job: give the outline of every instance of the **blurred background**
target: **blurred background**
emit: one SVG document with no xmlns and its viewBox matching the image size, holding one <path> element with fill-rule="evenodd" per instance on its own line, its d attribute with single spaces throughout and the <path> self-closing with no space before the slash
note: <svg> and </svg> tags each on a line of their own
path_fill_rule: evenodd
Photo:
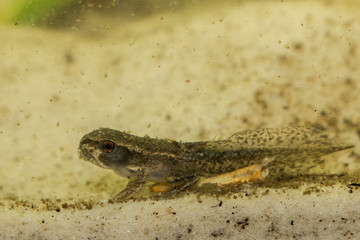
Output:
<svg viewBox="0 0 360 240">
<path fill-rule="evenodd" d="M 113 21 L 129 19 L 136 19 L 148 16 L 162 12 L 171 12 L 201 3 L 204 5 L 214 4 L 215 1 L 189 0 L 180 1 L 148 0 L 145 1 L 139 0 L 132 1 L 122 0 L 40 0 L 5 0 L 0 3 L 0 18 L 2 24 L 27 24 L 36 26 L 53 27 L 65 27 L 76 28 L 87 21 L 87 17 L 98 13 L 102 18 L 111 17 Z"/>
<path fill-rule="evenodd" d="M 326 227 L 328 238 L 342 238 L 351 231 L 339 231 L 340 227 L 353 228 L 351 234 L 360 228 L 348 223 L 358 221 L 358 195 L 360 152 L 360 47 L 360 1 L 320 0 L 316 1 L 268 0 L 219 1 L 187 0 L 0 0 L 0 237 L 18 239 L 92 238 L 103 239 L 112 234 L 127 239 L 173 239 L 180 232 L 191 239 L 220 236 L 232 238 L 260 238 L 284 230 L 284 235 L 271 235 L 271 238 L 287 239 L 296 236 L 310 236 L 309 239 L 319 238 Z M 215 197 L 206 197 L 203 204 L 190 200 L 194 195 L 168 201 L 137 201 L 119 206 L 105 203 L 110 197 L 126 186 L 127 180 L 110 171 L 78 159 L 77 150 L 80 139 L 87 133 L 100 127 L 108 127 L 138 135 L 187 141 L 225 139 L 238 131 L 267 127 L 277 127 L 311 125 L 322 129 L 340 141 L 354 144 L 356 148 L 326 156 L 324 165 L 318 166 L 316 174 L 287 176 L 262 184 L 241 185 L 233 200 L 227 198 L 222 206 Z M 230 214 L 232 227 L 225 221 Z M 333 211 L 331 216 L 326 221 L 327 211 Z"/>
<path fill-rule="evenodd" d="M 119 178 L 111 172 L 78 160 L 77 147 L 82 136 L 98 127 L 109 127 L 138 135 L 189 141 L 223 139 L 238 131 L 263 127 L 275 127 L 311 125 L 324 129 L 341 141 L 357 144 L 360 138 L 359 61 L 360 26 L 358 1 L 217 1 L 174 1 L 151 0 L 144 1 L 96 0 L 1 0 L 0 7 L 0 145 L 2 167 L 0 171 L 1 198 L 38 200 L 42 198 L 86 198 L 105 199 L 126 184 L 126 179 Z M 357 173 L 357 165 L 360 160 L 359 145 L 354 150 L 336 155 L 321 169 L 325 173 Z"/>
</svg>

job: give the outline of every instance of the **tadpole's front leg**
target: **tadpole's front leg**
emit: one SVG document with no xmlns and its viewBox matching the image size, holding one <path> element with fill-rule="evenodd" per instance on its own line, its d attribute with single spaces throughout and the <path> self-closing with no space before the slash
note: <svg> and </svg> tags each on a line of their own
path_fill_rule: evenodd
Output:
<svg viewBox="0 0 360 240">
<path fill-rule="evenodd" d="M 111 200 L 115 202 L 120 202 L 125 200 L 135 193 L 140 192 L 144 186 L 146 182 L 147 178 L 149 174 L 145 169 L 139 171 L 136 179 L 131 181 L 127 184 L 126 188 L 124 189 L 120 192 L 112 197 Z"/>
</svg>

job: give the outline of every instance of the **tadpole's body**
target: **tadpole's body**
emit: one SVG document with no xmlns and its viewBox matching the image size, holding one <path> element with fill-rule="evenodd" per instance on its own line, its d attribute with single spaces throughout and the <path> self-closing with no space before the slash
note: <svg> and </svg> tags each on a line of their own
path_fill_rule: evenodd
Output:
<svg viewBox="0 0 360 240">
<path fill-rule="evenodd" d="M 310 127 L 285 127 L 287 128 L 274 129 L 268 128 L 238 132 L 226 140 L 195 142 L 182 142 L 146 137 L 139 137 L 119 131 L 106 128 L 102 128 L 93 131 L 82 138 L 79 148 L 79 154 L 80 158 L 93 163 L 101 167 L 111 169 L 121 176 L 129 178 L 130 182 L 126 188 L 115 196 L 115 200 L 120 201 L 141 190 L 147 181 L 160 182 L 167 182 L 176 185 L 175 189 L 181 190 L 196 183 L 200 177 L 209 177 L 230 172 L 257 164 L 262 165 L 265 159 L 272 159 L 266 165 L 270 172 L 275 173 L 284 172 L 300 168 L 309 168 L 314 165 L 320 156 L 352 147 L 352 145 L 338 143 L 316 128 Z"/>
</svg>

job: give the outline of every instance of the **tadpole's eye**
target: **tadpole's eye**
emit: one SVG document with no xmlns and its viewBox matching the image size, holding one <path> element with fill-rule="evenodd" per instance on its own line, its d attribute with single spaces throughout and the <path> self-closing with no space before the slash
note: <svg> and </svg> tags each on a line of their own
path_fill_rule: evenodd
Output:
<svg viewBox="0 0 360 240">
<path fill-rule="evenodd" d="M 107 153 L 110 153 L 114 151 L 115 150 L 115 146 L 116 146 L 114 142 L 110 141 L 104 141 L 102 144 L 102 150 Z"/>
</svg>

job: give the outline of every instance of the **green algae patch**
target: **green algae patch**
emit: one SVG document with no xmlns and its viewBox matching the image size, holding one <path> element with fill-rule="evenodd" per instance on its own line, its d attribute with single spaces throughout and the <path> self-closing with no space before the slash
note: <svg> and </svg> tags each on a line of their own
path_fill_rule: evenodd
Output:
<svg viewBox="0 0 360 240">
<path fill-rule="evenodd" d="M 26 0 L 19 0 L 15 1 L 4 1 L 1 6 L 0 15 L 0 23 L 11 23 L 15 24 L 22 23 L 27 24 L 42 25 L 46 24 L 47 20 L 55 18 L 58 14 L 72 3 L 75 1 L 71 0 L 34 0 L 30 1 Z"/>
</svg>

